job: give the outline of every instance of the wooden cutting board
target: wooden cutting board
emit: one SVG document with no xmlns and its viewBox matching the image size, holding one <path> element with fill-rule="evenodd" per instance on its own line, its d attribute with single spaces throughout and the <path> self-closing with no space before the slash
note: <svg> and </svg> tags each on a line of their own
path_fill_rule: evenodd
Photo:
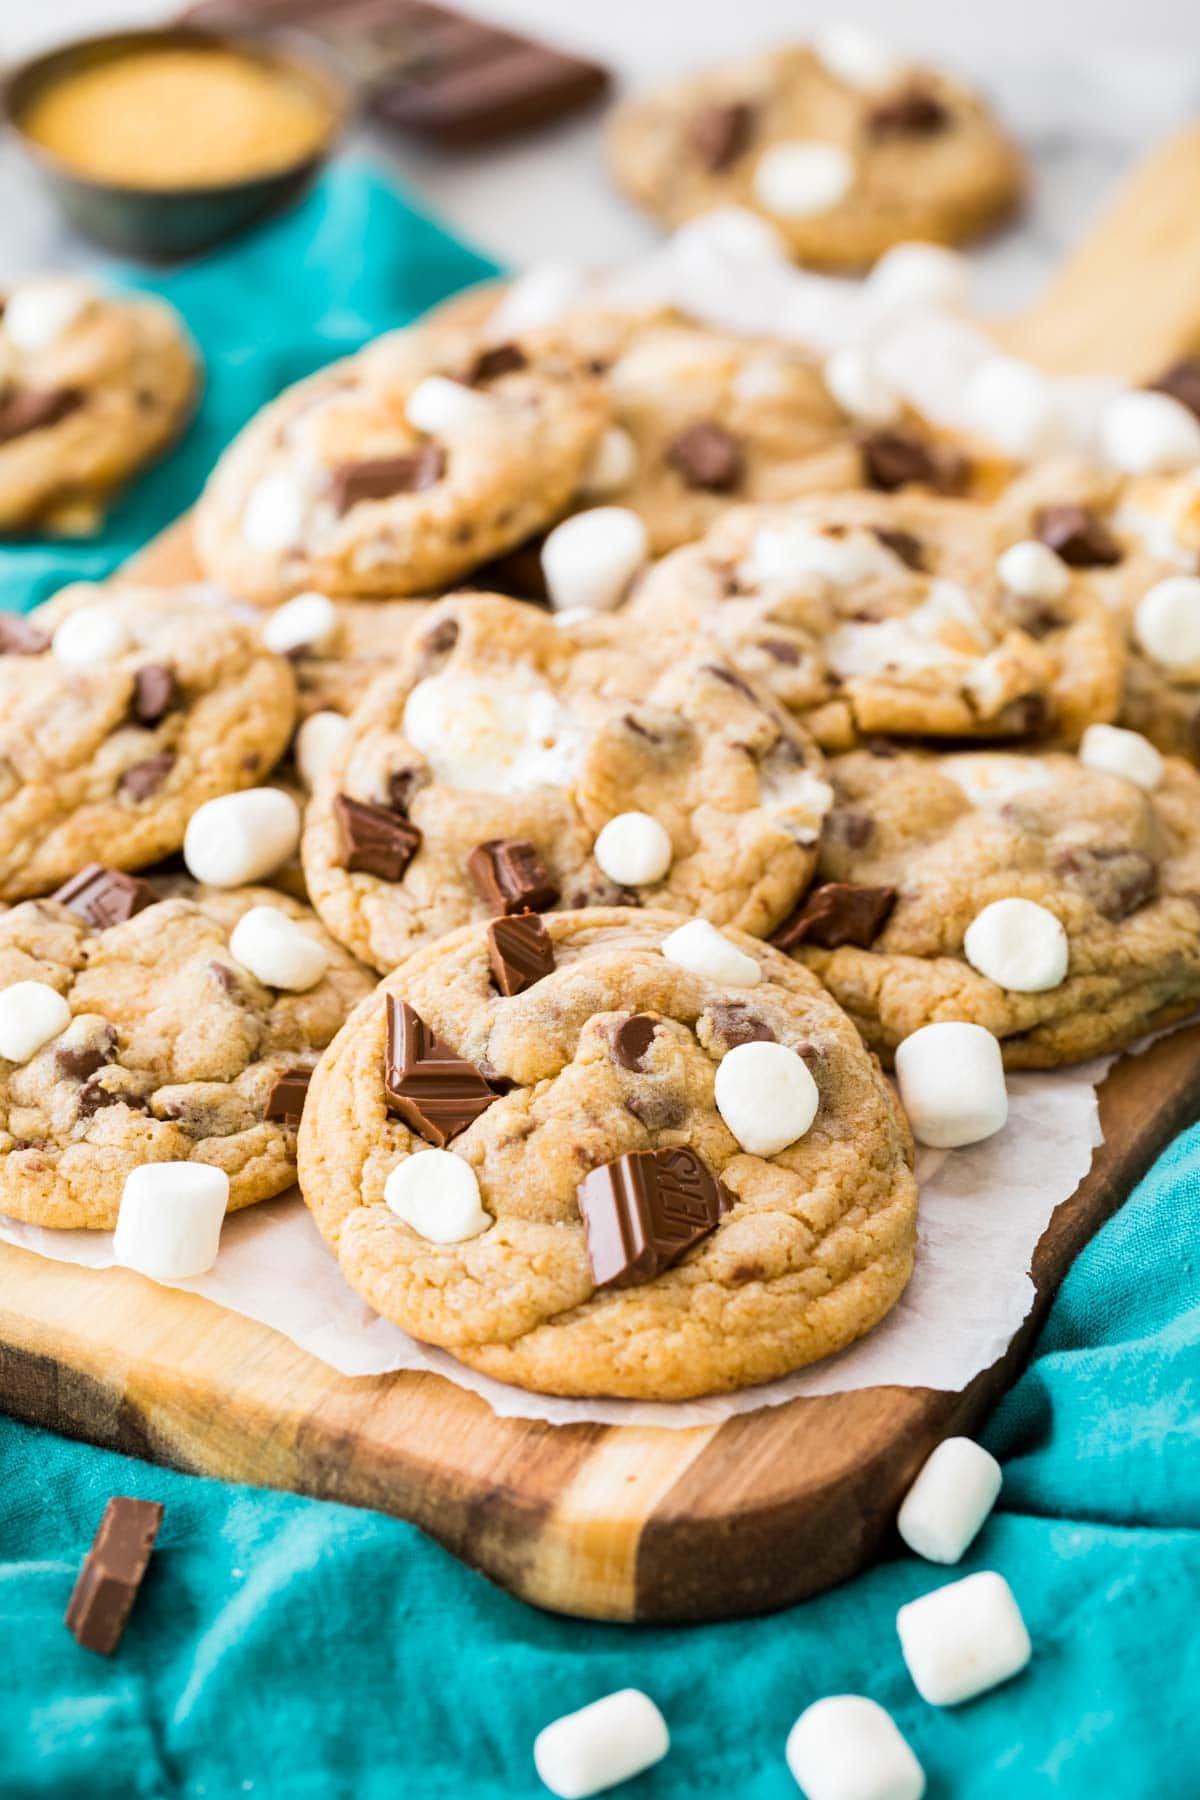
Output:
<svg viewBox="0 0 1200 1800">
<path fill-rule="evenodd" d="M 1174 1134 L 1200 1115 L 1200 1026 L 1116 1064 L 1099 1093 L 1105 1141 L 1080 1189 L 1055 1212 L 1034 1256 L 1035 1308 L 1003 1359 L 960 1393 L 885 1387 L 795 1402 L 689 1430 L 592 1426 L 554 1427 L 495 1417 L 483 1401 L 434 1376 L 407 1373 L 367 1379 L 344 1379 L 270 1330 L 195 1296 L 157 1287 L 126 1271 L 85 1271 L 0 1244 L 0 1398 L 15 1415 L 91 1441 L 190 1470 L 387 1510 L 420 1525 L 453 1552 L 526 1600 L 564 1612 L 620 1621 L 720 1619 L 780 1607 L 848 1578 L 892 1543 L 898 1501 L 932 1447 L 950 1432 L 973 1432 L 1018 1370 L 1049 1300 L 1075 1257 Z M 1034 308 L 1002 330 L 1005 343 L 1058 369 L 1144 374 L 1200 342 L 1200 130 L 1180 134 L 1151 157 Z M 152 579 L 185 579 L 193 569 L 186 521 L 138 558 L 139 572 Z"/>
</svg>

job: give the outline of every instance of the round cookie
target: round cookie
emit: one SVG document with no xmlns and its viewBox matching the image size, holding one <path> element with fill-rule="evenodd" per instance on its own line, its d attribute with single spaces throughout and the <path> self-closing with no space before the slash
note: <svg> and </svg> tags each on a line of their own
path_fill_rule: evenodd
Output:
<svg viewBox="0 0 1200 1800">
<path fill-rule="evenodd" d="M 0 915 L 0 998 L 18 982 L 41 982 L 63 997 L 72 1017 L 24 1062 L 0 1059 L 0 1213 L 46 1227 L 107 1229 L 115 1226 L 125 1175 L 144 1161 L 200 1160 L 227 1171 L 232 1210 L 285 1190 L 295 1176 L 295 1133 L 307 1072 L 372 982 L 347 953 L 327 936 L 308 909 L 272 890 L 196 890 L 159 900 L 154 888 L 134 877 L 93 867 L 68 885 L 65 899 L 27 901 Z M 250 907 L 264 905 L 282 912 L 325 951 L 327 971 L 302 993 L 266 986 L 230 953 L 230 932 Z"/>
<path fill-rule="evenodd" d="M 0 291 L 0 533 L 32 528 L 77 535 L 98 529 L 114 492 L 176 437 L 191 413 L 200 381 L 196 354 L 174 310 L 157 298 L 103 296 L 75 277 L 42 277 Z"/>
<path fill-rule="evenodd" d="M 617 619 L 564 628 L 536 608 L 492 596 L 448 598 L 433 609 L 400 668 L 375 682 L 319 783 L 306 816 L 302 853 L 308 893 L 328 928 L 364 960 L 386 972 L 422 942 L 501 911 L 622 903 L 671 904 L 764 936 L 784 916 L 809 878 L 828 794 L 815 748 L 766 693 L 741 680 L 726 664 L 661 634 L 653 646 L 625 639 Z"/>
<path fill-rule="evenodd" d="M 92 860 L 124 868 L 144 866 L 179 849 L 190 814 L 208 798 L 260 782 L 288 742 L 295 715 L 295 683 L 289 663 L 263 648 L 256 624 L 177 595 L 115 581 L 97 598 L 93 587 L 74 587 L 28 618 L 0 618 L 0 898 L 15 899 L 45 893 Z"/>
<path fill-rule="evenodd" d="M 700 541 L 665 558 L 642 578 L 626 613 L 631 626 L 709 636 L 742 672 L 768 687 L 830 749 L 845 749 L 863 735 L 998 739 L 1047 736 L 1073 744 L 1090 722 L 1114 719 L 1120 700 L 1124 656 L 1119 626 L 1085 570 L 1050 570 L 1061 581 L 1052 600 L 1014 591 L 1002 553 L 1010 541 L 994 511 L 981 504 L 908 492 L 893 494 L 859 492 L 733 512 Z"/>
<path fill-rule="evenodd" d="M 745 934 L 726 933 L 758 984 L 740 987 L 669 961 L 663 943 L 684 921 L 670 913 L 606 908 L 545 917 L 540 978 L 508 998 L 496 990 L 488 927 L 470 925 L 413 956 L 353 1013 L 315 1076 L 301 1131 L 301 1181 L 308 1205 L 351 1285 L 386 1318 L 492 1376 L 545 1392 L 673 1400 L 760 1383 L 837 1351 L 870 1329 L 896 1301 L 912 1269 L 917 1199 L 907 1127 L 891 1092 L 847 1020 L 806 972 Z M 815 1093 L 812 1125 L 772 1154 L 745 1151 L 716 1102 L 723 1067 L 745 1045 L 804 1060 L 798 1079 Z M 433 1243 L 395 1213 L 383 1196 L 389 1177 L 430 1147 L 429 1131 L 443 1139 L 448 1181 L 478 1186 L 477 1236 Z M 410 1073 L 413 1048 L 455 1064 L 450 1109 L 431 1119 Z M 650 1245 L 631 1262 L 616 1230 L 622 1206 L 641 1209 Z M 439 1198 L 430 1229 L 446 1229 Z"/>
<path fill-rule="evenodd" d="M 221 458 L 196 509 L 195 540 L 205 571 L 243 599 L 269 604 L 309 588 L 337 597 L 398 596 L 433 592 L 549 524 L 564 511 L 607 422 L 601 383 L 562 342 L 537 334 L 497 359 L 473 332 L 432 325 L 393 333 L 288 390 L 255 418 Z M 423 426 L 412 423 L 410 402 Z"/>
<path fill-rule="evenodd" d="M 1117 1050 L 1200 1007 L 1200 773 L 1179 759 L 1168 759 L 1153 790 L 1062 753 L 962 752 L 940 757 L 859 750 L 830 762 L 827 772 L 838 799 L 826 822 L 816 885 L 773 941 L 800 956 L 851 1015 L 871 1046 L 888 1057 L 902 1039 L 932 1020 L 963 1020 L 983 1025 L 998 1038 L 1010 1067 L 1047 1067 Z M 969 930 L 986 907 L 1015 900 L 1035 905 L 993 916 L 982 936 L 1003 925 L 1018 977 L 994 980 L 995 958 L 974 948 Z M 1036 973 L 1047 937 L 1067 953 L 1065 975 Z M 1026 981 L 1046 984 L 1025 992 Z"/>
<path fill-rule="evenodd" d="M 670 228 L 727 203 L 750 208 L 772 222 L 799 261 L 836 269 L 866 267 L 893 244 L 914 238 L 954 244 L 983 232 L 1011 211 L 1021 192 L 1024 174 L 1019 154 L 979 96 L 961 82 L 929 69 L 905 66 L 885 52 L 873 57 L 870 68 L 852 69 L 824 37 L 817 45 L 778 49 L 681 79 L 616 109 L 609 131 L 610 166 L 628 196 Z"/>
</svg>

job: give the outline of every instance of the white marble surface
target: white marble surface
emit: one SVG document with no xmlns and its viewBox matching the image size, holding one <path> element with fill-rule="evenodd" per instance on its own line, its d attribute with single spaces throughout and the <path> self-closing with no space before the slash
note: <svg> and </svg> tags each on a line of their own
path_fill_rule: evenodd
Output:
<svg viewBox="0 0 1200 1800">
<path fill-rule="evenodd" d="M 1017 304 L 1067 247 L 1128 160 L 1172 124 L 1200 110 L 1200 7 L 1178 0 L 1083 0 L 1006 0 L 1002 7 L 963 6 L 960 0 L 905 0 L 903 44 L 954 64 L 987 86 L 1034 158 L 1034 198 L 1022 225 L 979 253 L 981 298 L 997 308 Z M 483 153 L 446 156 L 379 137 L 378 148 L 459 229 L 509 264 L 562 255 L 596 264 L 634 253 L 653 241 L 653 231 L 612 192 L 604 174 L 595 117 Z M 472 10 L 573 42 L 612 62 L 625 86 L 803 31 L 803 22 L 825 16 L 823 8 L 798 8 L 788 0 L 612 0 L 567 8 L 558 0 L 471 0 Z M 0 56 L 7 60 L 76 33 L 164 15 L 162 0 L 0 0 Z M 11 140 L 0 149 L 0 272 L 87 254 L 64 238 Z M 895 0 L 858 0 L 853 15 L 895 32 Z"/>
</svg>

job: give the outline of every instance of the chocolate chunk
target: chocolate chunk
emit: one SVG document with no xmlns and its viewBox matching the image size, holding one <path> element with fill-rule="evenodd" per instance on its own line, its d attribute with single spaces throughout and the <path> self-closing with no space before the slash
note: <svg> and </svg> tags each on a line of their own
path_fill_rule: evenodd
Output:
<svg viewBox="0 0 1200 1800">
<path fill-rule="evenodd" d="M 884 430 L 866 435 L 860 442 L 866 480 L 871 487 L 890 492 L 911 484 L 925 486 L 945 495 L 960 495 L 966 487 L 970 471 L 967 459 L 949 446 L 929 444 L 908 433 Z"/>
<path fill-rule="evenodd" d="M 714 1031 L 730 1049 L 746 1043 L 757 1041 L 775 1041 L 775 1034 L 770 1025 L 753 1013 L 742 1002 L 717 1002 L 708 1009 Z"/>
<path fill-rule="evenodd" d="M 510 915 L 527 911 L 539 912 L 554 907 L 560 896 L 560 891 L 550 877 L 536 846 L 527 839 L 493 839 L 477 845 L 467 858 L 467 868 L 481 898 L 494 912 Z"/>
<path fill-rule="evenodd" d="M 173 670 L 166 665 L 152 664 L 137 670 L 131 712 L 137 722 L 148 727 L 156 724 L 178 704 L 179 688 Z"/>
<path fill-rule="evenodd" d="M 77 1106 L 77 1117 L 81 1120 L 88 1120 L 103 1108 L 118 1104 L 135 1104 L 124 1094 L 107 1089 L 95 1080 L 88 1080 L 80 1089 Z"/>
<path fill-rule="evenodd" d="M 1116 923 L 1155 898 L 1158 892 L 1158 867 L 1148 854 L 1131 848 L 1097 848 L 1079 846 L 1066 849 L 1055 864 L 1058 873 L 1087 897 L 1106 918 Z"/>
<path fill-rule="evenodd" d="M 690 146 L 704 167 L 712 173 L 720 172 L 740 157 L 750 142 L 754 117 L 753 110 L 747 102 L 722 103 L 706 105 L 693 116 L 687 133 Z"/>
<path fill-rule="evenodd" d="M 420 492 L 432 487 L 442 478 L 446 467 L 446 455 L 440 444 L 429 442 L 410 454 L 337 465 L 332 473 L 330 490 L 334 507 L 339 515 L 343 515 L 361 502 L 385 499 L 398 494 Z"/>
<path fill-rule="evenodd" d="M 870 841 L 875 829 L 874 820 L 871 814 L 849 808 L 835 808 L 826 817 L 824 831 L 826 836 L 832 844 L 851 850 L 862 850 Z"/>
<path fill-rule="evenodd" d="M 294 1129 L 299 1124 L 313 1071 L 309 1068 L 297 1066 L 284 1070 L 276 1078 L 267 1099 L 264 1116 L 268 1120 L 281 1122 Z"/>
<path fill-rule="evenodd" d="M 781 950 L 790 950 L 803 943 L 829 949 L 847 945 L 869 948 L 883 928 L 895 904 L 897 890 L 893 887 L 873 887 L 844 883 L 828 883 L 813 890 L 771 937 L 770 942 Z"/>
<path fill-rule="evenodd" d="M 84 1081 L 111 1062 L 114 1045 L 111 1040 L 107 1045 L 95 1044 L 62 1048 L 55 1052 L 55 1064 L 65 1079 Z"/>
<path fill-rule="evenodd" d="M 407 816 L 409 806 L 414 795 L 428 780 L 427 774 L 422 770 L 410 767 L 397 770 L 389 775 L 387 781 L 388 802 L 391 810 L 400 815 Z"/>
<path fill-rule="evenodd" d="M 464 1130 L 499 1097 L 474 1064 L 459 1057 L 437 1037 L 407 1002 L 387 995 L 387 1043 L 384 1074 L 384 1085 L 389 1109 L 432 1145 L 440 1148 Z"/>
<path fill-rule="evenodd" d="M 871 137 L 880 138 L 892 135 L 925 136 L 938 134 L 950 125 L 951 116 L 946 106 L 933 93 L 918 87 L 912 87 L 877 105 L 867 117 L 867 131 Z"/>
<path fill-rule="evenodd" d="M 621 1067 L 631 1071 L 642 1071 L 643 1059 L 656 1033 L 657 1020 L 645 1014 L 633 1014 L 614 1030 L 612 1041 L 614 1058 Z"/>
<path fill-rule="evenodd" d="M 590 1172 L 578 1189 L 579 1208 L 586 1228 L 588 1253 L 596 1286 L 637 1284 L 652 1280 L 716 1227 L 722 1214 L 731 1207 L 733 1198 L 692 1149 L 680 1147 L 628 1153 Z"/>
<path fill-rule="evenodd" d="M 553 943 L 540 916 L 532 912 L 496 918 L 487 928 L 490 966 L 494 983 L 501 994 L 510 997 L 520 994 L 553 971 L 556 965 Z"/>
<path fill-rule="evenodd" d="M 159 901 L 159 896 L 149 884 L 135 876 L 95 863 L 87 866 L 52 894 L 51 899 L 67 907 L 95 929 L 103 929 L 122 923 Z"/>
<path fill-rule="evenodd" d="M 1073 567 L 1111 566 L 1122 560 L 1123 552 L 1120 543 L 1096 513 L 1083 505 L 1064 503 L 1043 507 L 1035 514 L 1034 531 L 1037 538 L 1057 553 L 1064 562 Z"/>
<path fill-rule="evenodd" d="M 33 626 L 25 619 L 17 615 L 0 614 L 0 655 L 28 656 L 41 654 L 49 649 L 51 641 L 50 635 Z"/>
<path fill-rule="evenodd" d="M 1163 393 L 1177 400 L 1200 419 L 1200 358 L 1186 358 L 1174 363 L 1147 384 L 1150 390 Z"/>
<path fill-rule="evenodd" d="M 0 402 L 0 444 L 15 439 L 36 430 L 54 425 L 82 406 L 83 396 L 77 389 L 63 388 L 43 391 L 18 390 Z"/>
<path fill-rule="evenodd" d="M 743 479 L 745 464 L 739 440 L 716 421 L 706 420 L 690 425 L 667 446 L 665 458 L 680 474 L 689 487 L 697 490 L 725 493 L 735 490 Z"/>
<path fill-rule="evenodd" d="M 177 758 L 173 752 L 162 752 L 129 767 L 123 772 L 118 783 L 120 789 L 129 793 L 134 800 L 139 802 L 150 798 L 160 789 L 175 765 Z"/>
<path fill-rule="evenodd" d="M 877 540 L 894 554 L 911 570 L 921 573 L 924 569 L 924 550 L 920 539 L 914 534 L 899 528 L 875 526 L 870 528 Z"/>
<path fill-rule="evenodd" d="M 632 1093 L 622 1098 L 622 1106 L 649 1131 L 656 1132 L 676 1129 L 682 1126 L 687 1115 L 686 1105 L 678 1095 L 664 1091 L 656 1084 L 646 1090 Z"/>
<path fill-rule="evenodd" d="M 118 1495 L 109 1500 L 94 1540 L 81 1569 L 64 1620 L 81 1647 L 106 1655 L 116 1650 L 146 1571 L 164 1511 L 162 1504 Z"/>
<path fill-rule="evenodd" d="M 510 342 L 484 348 L 479 351 L 463 378 L 466 385 L 478 386 L 509 373 L 520 371 L 528 366 L 528 359 L 518 344 Z"/>
<path fill-rule="evenodd" d="M 801 658 L 800 650 L 796 645 L 786 640 L 778 639 L 764 639 L 759 641 L 758 647 L 775 661 L 784 666 L 794 667 L 799 665 Z"/>
<path fill-rule="evenodd" d="M 333 809 L 339 835 L 343 866 L 347 871 L 366 873 L 389 882 L 400 881 L 422 842 L 422 832 L 401 814 L 387 807 L 356 800 L 345 794 L 335 796 Z"/>
</svg>

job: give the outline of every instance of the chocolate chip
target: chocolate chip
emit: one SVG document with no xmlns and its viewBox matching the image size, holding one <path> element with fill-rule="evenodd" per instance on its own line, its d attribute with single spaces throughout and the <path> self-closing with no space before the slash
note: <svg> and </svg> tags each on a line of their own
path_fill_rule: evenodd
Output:
<svg viewBox="0 0 1200 1800">
<path fill-rule="evenodd" d="M 657 1025 L 656 1019 L 644 1014 L 633 1014 L 615 1029 L 612 1039 L 614 1059 L 622 1067 L 631 1071 L 641 1071 L 643 1067 L 643 1058 L 655 1036 Z"/>
<path fill-rule="evenodd" d="M 401 814 L 387 807 L 357 800 L 345 794 L 335 796 L 333 810 L 339 836 L 343 868 L 350 872 L 362 872 L 390 882 L 400 881 L 422 843 L 422 832 Z"/>
<path fill-rule="evenodd" d="M 714 1031 L 730 1049 L 746 1043 L 757 1041 L 775 1041 L 776 1035 L 770 1025 L 753 1013 L 742 1002 L 717 1002 L 708 1009 Z"/>
<path fill-rule="evenodd" d="M 121 1103 L 132 1104 L 126 1095 L 108 1090 L 94 1080 L 89 1080 L 79 1091 L 77 1106 L 77 1117 L 81 1120 L 88 1120 L 104 1108 Z"/>
<path fill-rule="evenodd" d="M 560 896 L 560 890 L 550 877 L 537 848 L 529 839 L 491 839 L 478 845 L 468 855 L 467 869 L 481 898 L 493 912 L 510 915 L 527 911 L 539 912 L 554 907 Z"/>
<path fill-rule="evenodd" d="M 827 815 L 824 828 L 826 836 L 832 844 L 851 850 L 861 850 L 869 843 L 874 833 L 875 825 L 873 817 L 868 813 L 848 808 L 836 808 Z"/>
<path fill-rule="evenodd" d="M 519 345 L 513 341 L 483 348 L 475 357 L 463 379 L 466 385 L 479 386 L 507 374 L 525 369 L 528 365 L 528 359 Z"/>
<path fill-rule="evenodd" d="M 1017 698 L 1002 709 L 996 720 L 999 730 L 1005 735 L 1024 737 L 1045 734 L 1051 722 L 1051 709 L 1046 697 L 1039 694 L 1028 694 Z"/>
<path fill-rule="evenodd" d="M 61 1048 L 55 1052 L 55 1063 L 64 1078 L 83 1082 L 112 1060 L 115 1048 L 115 1033 L 109 1025 L 98 1042 Z"/>
<path fill-rule="evenodd" d="M 829 949 L 847 945 L 869 948 L 883 928 L 895 904 L 897 890 L 890 886 L 874 887 L 845 883 L 829 883 L 814 889 L 771 937 L 770 942 L 781 950 L 790 950 L 803 943 Z"/>
<path fill-rule="evenodd" d="M 554 945 L 540 916 L 533 912 L 495 918 L 487 928 L 490 968 L 495 985 L 502 996 L 511 997 L 520 994 L 552 972 L 556 966 Z"/>
<path fill-rule="evenodd" d="M 946 106 L 932 93 L 919 87 L 912 87 L 877 105 L 867 117 L 867 132 L 876 139 L 891 135 L 924 136 L 938 134 L 950 125 L 951 116 Z"/>
<path fill-rule="evenodd" d="M 173 752 L 162 752 L 129 767 L 123 772 L 118 783 L 120 789 L 129 793 L 134 800 L 139 802 L 150 798 L 162 787 L 178 759 Z"/>
<path fill-rule="evenodd" d="M 109 1500 L 94 1540 L 78 1576 L 64 1619 L 67 1626 L 82 1647 L 107 1656 L 116 1650 L 146 1571 L 164 1510 L 162 1504 L 117 1495 Z"/>
<path fill-rule="evenodd" d="M 420 642 L 420 678 L 425 678 L 436 671 L 447 659 L 457 643 L 459 635 L 459 623 L 453 618 L 444 618 L 424 634 Z"/>
<path fill-rule="evenodd" d="M 41 654 L 50 648 L 51 636 L 35 627 L 19 616 L 10 614 L 0 614 L 0 655 L 28 656 Z"/>
<path fill-rule="evenodd" d="M 1040 508 L 1034 516 L 1034 535 L 1055 552 L 1067 564 L 1074 567 L 1112 566 L 1122 560 L 1122 547 L 1105 523 L 1091 509 L 1079 504 L 1065 503 Z"/>
<path fill-rule="evenodd" d="M 18 390 L 0 403 L 0 443 L 15 439 L 36 430 L 54 425 L 78 409 L 83 404 L 83 394 L 77 389 L 63 388 L 42 391 Z"/>
<path fill-rule="evenodd" d="M 638 1284 L 652 1280 L 710 1233 L 733 1202 L 730 1194 L 691 1148 L 680 1147 L 628 1153 L 590 1172 L 578 1189 L 579 1208 L 586 1228 L 588 1253 L 596 1286 Z"/>
<path fill-rule="evenodd" d="M 1150 390 L 1164 393 L 1177 400 L 1195 415 L 1200 418 L 1200 358 L 1185 358 L 1173 364 L 1147 384 Z"/>
<path fill-rule="evenodd" d="M 754 119 L 753 108 L 746 102 L 708 104 L 694 114 L 687 132 L 689 144 L 698 159 L 708 171 L 716 173 L 726 168 L 744 152 L 750 141 Z"/>
<path fill-rule="evenodd" d="M 1028 596 L 1018 595 L 1006 592 L 1003 597 L 1003 609 L 1008 619 L 1018 628 L 1038 641 L 1054 632 L 1064 629 L 1069 622 L 1067 616 L 1050 602 Z"/>
<path fill-rule="evenodd" d="M 724 493 L 731 492 L 741 484 L 745 468 L 744 457 L 739 440 L 716 421 L 700 421 L 688 427 L 669 444 L 665 452 L 666 461 L 677 470 L 689 487 L 697 490 Z"/>
<path fill-rule="evenodd" d="M 924 569 L 924 548 L 919 538 L 914 534 L 899 528 L 872 526 L 871 531 L 880 543 L 894 554 L 911 570 L 921 573 Z"/>
<path fill-rule="evenodd" d="M 410 454 L 337 465 L 332 474 L 330 491 L 334 507 L 339 515 L 343 515 L 361 502 L 385 499 L 398 494 L 424 491 L 440 481 L 446 469 L 446 455 L 440 444 L 429 442 Z"/>
<path fill-rule="evenodd" d="M 51 895 L 51 899 L 68 908 L 95 929 L 104 929 L 122 923 L 159 901 L 159 895 L 149 884 L 137 877 L 97 863 L 88 865 Z"/>
<path fill-rule="evenodd" d="M 798 647 L 789 641 L 777 639 L 760 639 L 758 647 L 775 661 L 785 666 L 795 667 L 799 665 L 801 657 Z"/>
<path fill-rule="evenodd" d="M 649 1131 L 656 1132 L 678 1129 L 687 1117 L 687 1109 L 683 1101 L 676 1095 L 653 1086 L 646 1091 L 633 1093 L 622 1098 L 622 1106 Z"/>
<path fill-rule="evenodd" d="M 1078 846 L 1063 851 L 1056 864 L 1057 872 L 1087 896 L 1102 915 L 1115 922 L 1125 918 L 1156 897 L 1158 890 L 1158 867 L 1145 852 L 1124 848 L 1107 849 Z"/>
<path fill-rule="evenodd" d="M 280 1122 L 294 1129 L 299 1123 L 303 1110 L 313 1071 L 308 1068 L 296 1066 L 285 1070 L 276 1077 L 267 1099 L 264 1116 L 268 1120 Z"/>
<path fill-rule="evenodd" d="M 151 664 L 137 670 L 131 711 L 135 721 L 147 727 L 155 725 L 179 702 L 179 688 L 173 670 L 165 664 Z"/>
<path fill-rule="evenodd" d="M 929 444 L 912 435 L 896 431 L 880 431 L 865 436 L 860 442 L 866 480 L 871 487 L 890 492 L 911 484 L 925 486 L 945 495 L 957 495 L 963 493 L 969 478 L 970 464 L 962 454 L 948 446 Z"/>
<path fill-rule="evenodd" d="M 388 1109 L 438 1149 L 462 1132 L 499 1097 L 473 1063 L 459 1057 L 439 1039 L 409 1004 L 389 994 L 387 998 L 387 1039 L 384 1080 Z"/>
</svg>

